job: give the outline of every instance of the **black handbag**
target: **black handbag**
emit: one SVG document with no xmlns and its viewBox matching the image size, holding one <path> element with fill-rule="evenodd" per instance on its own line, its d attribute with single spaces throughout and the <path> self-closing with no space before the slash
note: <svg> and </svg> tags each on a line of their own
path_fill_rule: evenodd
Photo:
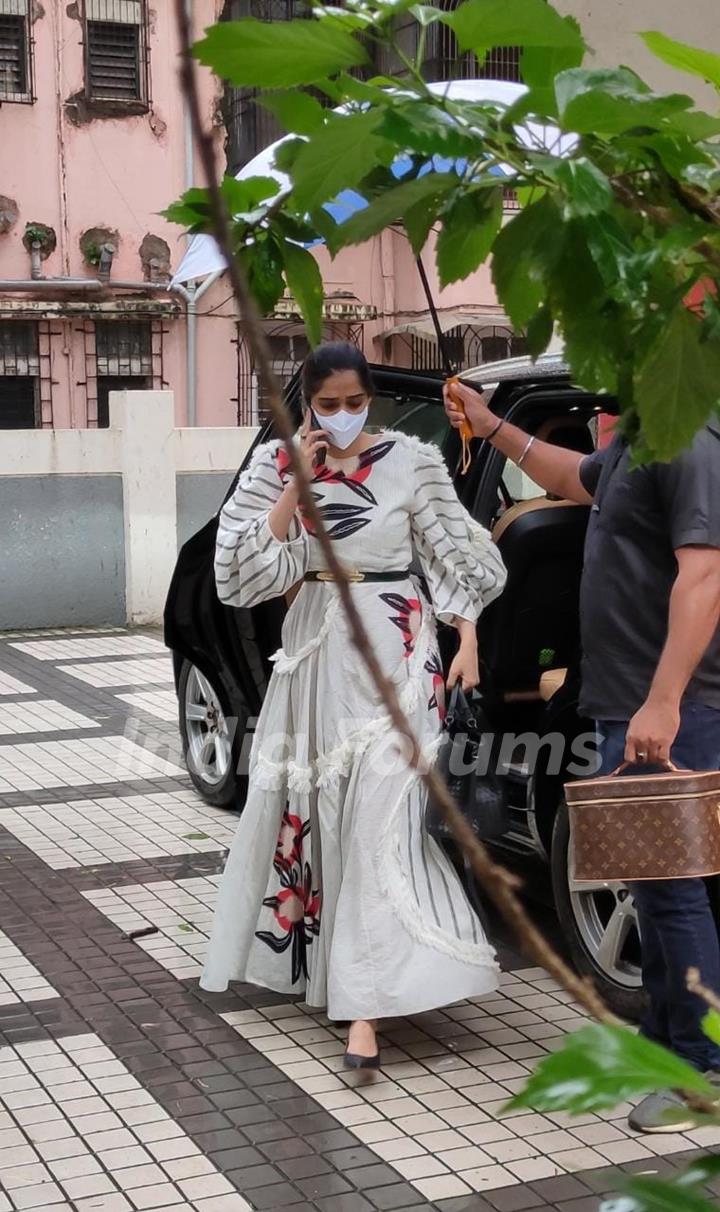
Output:
<svg viewBox="0 0 720 1212">
<path fill-rule="evenodd" d="M 488 840 L 499 837 L 509 829 L 510 821 L 504 785 L 492 768 L 493 738 L 482 704 L 482 696 L 475 690 L 466 695 L 458 684 L 452 691 L 444 724 L 443 735 L 437 758 L 436 769 L 445 782 L 460 811 L 479 839 Z M 452 835 L 436 802 L 430 797 L 426 811 L 426 830 L 437 841 L 452 840 Z"/>
</svg>

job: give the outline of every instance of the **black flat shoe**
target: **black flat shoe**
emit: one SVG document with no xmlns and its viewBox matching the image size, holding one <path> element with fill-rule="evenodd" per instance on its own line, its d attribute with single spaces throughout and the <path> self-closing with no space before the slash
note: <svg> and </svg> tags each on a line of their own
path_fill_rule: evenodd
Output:
<svg viewBox="0 0 720 1212">
<path fill-rule="evenodd" d="M 363 1056 L 346 1051 L 344 1055 L 343 1061 L 345 1069 L 358 1070 L 378 1070 L 380 1067 L 380 1054 L 379 1050 L 374 1056 Z"/>
</svg>

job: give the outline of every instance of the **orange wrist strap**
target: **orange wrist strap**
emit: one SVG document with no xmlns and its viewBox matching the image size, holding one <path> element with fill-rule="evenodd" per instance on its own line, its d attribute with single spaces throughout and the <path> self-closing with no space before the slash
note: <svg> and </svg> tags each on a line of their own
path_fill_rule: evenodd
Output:
<svg viewBox="0 0 720 1212">
<path fill-rule="evenodd" d="M 470 448 L 470 442 L 474 436 L 471 425 L 465 418 L 459 430 L 462 444 L 461 474 L 466 475 L 470 467 L 472 459 Z M 459 382 L 458 376 L 454 376 L 447 380 L 448 391 L 450 398 L 457 408 L 464 413 L 464 408 L 459 398 L 452 390 L 453 386 Z"/>
</svg>

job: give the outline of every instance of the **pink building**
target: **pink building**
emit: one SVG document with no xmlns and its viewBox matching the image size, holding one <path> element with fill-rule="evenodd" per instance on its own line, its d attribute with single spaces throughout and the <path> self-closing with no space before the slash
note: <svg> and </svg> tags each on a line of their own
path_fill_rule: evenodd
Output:
<svg viewBox="0 0 720 1212">
<path fill-rule="evenodd" d="M 173 292 L 167 285 L 186 245 L 182 234 L 159 213 L 201 175 L 190 148 L 188 118 L 177 80 L 177 39 L 170 0 L 78 0 L 74 3 L 0 0 L 0 143 L 3 169 L 0 185 L 0 428 L 82 428 L 108 425 L 108 392 L 124 387 L 174 390 L 178 424 L 254 424 L 262 407 L 252 361 L 224 278 Z M 439 364 L 427 308 L 408 244 L 398 234 L 386 233 L 363 248 L 342 253 L 333 263 L 323 249 L 318 252 L 326 284 L 326 336 L 354 339 L 372 359 L 425 367 Z M 511 332 L 497 307 L 487 270 L 437 296 L 442 321 L 461 360 L 471 364 L 506 354 L 511 348 Z M 225 98 L 208 73 L 202 78 L 205 118 L 217 131 L 218 162 L 234 170 L 277 135 L 248 94 L 232 90 Z M 298 11 L 291 0 L 188 0 L 196 36 L 219 16 L 249 13 L 281 20 Z M 279 371 L 287 379 L 308 348 L 293 301 L 287 298 L 267 324 Z M 517 76 L 517 56 L 508 47 L 472 69 L 507 78 Z M 453 65 L 453 47 L 437 44 L 427 66 L 437 79 Z M 428 274 L 437 288 L 428 249 Z"/>
</svg>

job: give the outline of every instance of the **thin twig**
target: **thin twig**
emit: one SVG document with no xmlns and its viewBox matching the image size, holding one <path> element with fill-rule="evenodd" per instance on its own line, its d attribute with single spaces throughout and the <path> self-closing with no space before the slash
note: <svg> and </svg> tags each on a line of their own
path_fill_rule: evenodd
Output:
<svg viewBox="0 0 720 1212">
<path fill-rule="evenodd" d="M 260 376 L 267 389 L 272 416 L 283 439 L 296 480 L 304 513 L 311 523 L 329 569 L 336 581 L 338 592 L 349 626 L 352 640 L 369 672 L 394 728 L 409 744 L 409 764 L 421 777 L 439 807 L 461 851 L 467 855 L 477 879 L 515 933 L 526 953 L 548 972 L 594 1017 L 606 1023 L 615 1021 L 589 980 L 577 976 L 550 946 L 528 916 L 515 891 L 515 877 L 494 862 L 456 806 L 443 780 L 424 760 L 420 744 L 402 710 L 393 683 L 384 675 L 352 595 L 345 571 L 338 560 L 313 497 L 295 444 L 293 426 L 282 399 L 281 389 L 272 368 L 270 352 L 257 309 L 239 263 L 232 253 L 231 219 L 217 182 L 213 141 L 203 126 L 194 63 L 191 52 L 192 35 L 183 0 L 175 0 L 181 55 L 180 73 L 183 90 L 188 102 L 195 138 L 208 186 L 213 234 L 225 258 L 236 302 L 244 318 Z"/>
</svg>

